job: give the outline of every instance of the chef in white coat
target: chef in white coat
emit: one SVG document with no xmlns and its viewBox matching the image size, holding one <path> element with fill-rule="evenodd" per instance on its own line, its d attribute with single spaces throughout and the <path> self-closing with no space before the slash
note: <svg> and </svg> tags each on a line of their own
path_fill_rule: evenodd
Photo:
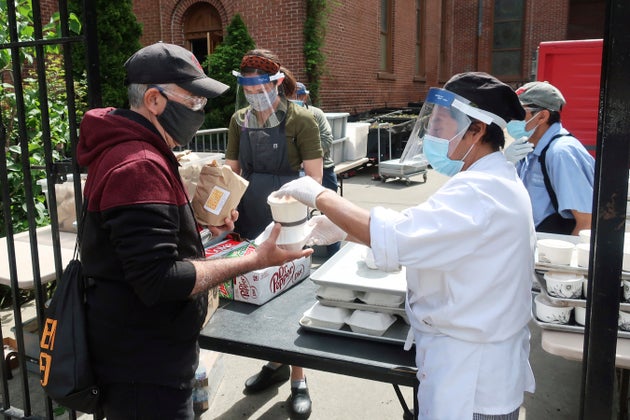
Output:
<svg viewBox="0 0 630 420">
<path fill-rule="evenodd" d="M 517 419 L 525 391 L 534 392 L 535 383 L 529 362 L 529 331 L 527 326 L 531 312 L 531 285 L 534 272 L 535 233 L 529 196 L 514 168 L 500 151 L 505 141 L 502 130 L 508 121 L 523 119 L 525 112 L 512 88 L 484 72 L 455 74 L 442 89 L 432 88 L 429 92 L 403 155 L 412 157 L 422 152 L 435 170 L 452 177 L 425 202 L 401 212 L 378 207 L 365 211 L 306 176 L 286 184 L 275 194 L 291 196 L 325 214 L 310 220 L 314 228 L 310 242 L 323 245 L 341 240 L 350 240 L 371 246 L 377 267 L 386 271 L 406 267 L 408 289 L 406 308 L 415 340 L 418 385 L 419 419 L 443 420 L 480 419 Z"/>
</svg>

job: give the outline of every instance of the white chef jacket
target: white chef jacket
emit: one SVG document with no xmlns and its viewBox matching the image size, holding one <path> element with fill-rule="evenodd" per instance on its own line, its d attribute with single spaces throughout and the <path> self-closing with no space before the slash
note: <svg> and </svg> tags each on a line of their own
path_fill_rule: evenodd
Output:
<svg viewBox="0 0 630 420">
<path fill-rule="evenodd" d="M 535 234 L 530 199 L 512 164 L 508 163 L 502 153 L 495 152 L 477 161 L 467 170 L 455 175 L 424 203 L 399 213 L 380 207 L 372 209 L 370 225 L 371 243 L 376 265 L 385 270 L 406 266 L 408 288 L 405 308 L 416 340 L 416 359 L 420 384 L 418 395 L 421 419 L 471 419 L 473 413 L 490 414 L 505 414 L 513 411 L 522 404 L 524 391 L 534 392 L 534 380 L 529 361 L 529 331 L 527 325 L 531 315 L 531 287 L 534 271 Z"/>
</svg>

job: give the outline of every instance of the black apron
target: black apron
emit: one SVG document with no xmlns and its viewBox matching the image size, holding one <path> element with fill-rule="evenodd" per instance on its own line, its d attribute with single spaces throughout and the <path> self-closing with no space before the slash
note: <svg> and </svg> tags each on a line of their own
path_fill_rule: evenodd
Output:
<svg viewBox="0 0 630 420">
<path fill-rule="evenodd" d="M 240 137 L 239 150 L 239 162 L 243 177 L 248 180 L 249 184 L 238 206 L 239 217 L 235 224 L 235 231 L 245 238 L 254 240 L 272 220 L 271 210 L 267 203 L 267 198 L 272 192 L 277 190 L 284 184 L 299 177 L 299 172 L 291 168 L 288 159 L 288 149 L 284 117 L 279 126 L 272 128 L 255 129 L 249 128 L 242 128 Z"/>
</svg>

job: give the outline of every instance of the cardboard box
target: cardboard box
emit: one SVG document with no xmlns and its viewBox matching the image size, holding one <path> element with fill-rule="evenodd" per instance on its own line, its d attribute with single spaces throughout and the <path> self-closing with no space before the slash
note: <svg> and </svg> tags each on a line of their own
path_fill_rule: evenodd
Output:
<svg viewBox="0 0 630 420">
<path fill-rule="evenodd" d="M 217 286 L 219 293 L 219 297 L 221 298 L 233 300 L 234 298 L 234 291 L 233 280 L 229 280 L 223 283 L 222 283 Z"/>
<path fill-rule="evenodd" d="M 59 230 L 63 232 L 68 232 L 77 233 L 77 221 L 75 205 L 75 200 L 73 174 L 67 174 L 65 182 L 54 185 L 55 191 L 57 215 Z M 51 203 L 49 197 L 47 179 L 41 179 L 36 182 L 41 187 L 46 199 L 46 205 L 50 208 Z M 81 174 L 81 186 L 83 191 L 85 186 L 86 174 Z"/>
<path fill-rule="evenodd" d="M 309 256 L 294 260 L 289 262 L 281 266 L 269 267 L 265 269 L 257 270 L 238 276 L 234 280 L 234 300 L 250 303 L 257 305 L 261 305 L 282 293 L 300 282 L 310 275 L 311 258 Z"/>
<path fill-rule="evenodd" d="M 215 286 L 208 291 L 208 308 L 206 317 L 204 321 L 203 326 L 205 326 L 211 318 L 216 311 L 219 305 L 219 287 Z"/>
<path fill-rule="evenodd" d="M 39 360 L 40 349 L 39 336 L 39 327 L 37 318 L 32 318 L 27 320 L 22 323 L 22 327 L 24 343 L 24 352 L 27 357 L 30 358 Z M 11 332 L 15 333 L 15 326 L 11 327 Z"/>
<path fill-rule="evenodd" d="M 219 258 L 223 258 L 229 256 L 229 254 L 242 247 L 247 248 L 251 243 L 244 241 L 237 240 L 229 237 L 216 244 L 209 246 L 205 249 L 205 255 L 206 259 Z M 235 254 L 234 256 L 239 254 Z"/>
<path fill-rule="evenodd" d="M 251 243 L 246 241 L 242 241 L 229 237 L 228 238 L 214 245 L 210 246 L 205 249 L 205 254 L 207 259 L 218 258 L 227 258 L 245 255 L 253 251 L 256 247 Z M 218 297 L 226 299 L 234 299 L 234 294 L 233 279 L 217 285 Z"/>
<path fill-rule="evenodd" d="M 269 267 L 265 269 L 257 270 L 238 276 L 234 279 L 222 283 L 217 286 L 219 298 L 232 299 L 259 305 L 263 304 L 306 278 L 310 274 L 311 256 L 289 262 L 281 266 Z M 230 258 L 243 256 L 255 251 L 256 247 L 253 243 L 228 239 L 206 249 L 206 258 Z"/>
</svg>

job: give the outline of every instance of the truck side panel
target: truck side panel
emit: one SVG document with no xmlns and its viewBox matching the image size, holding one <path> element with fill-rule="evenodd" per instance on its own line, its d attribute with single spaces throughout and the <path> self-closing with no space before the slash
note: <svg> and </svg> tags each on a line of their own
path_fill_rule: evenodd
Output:
<svg viewBox="0 0 630 420">
<path fill-rule="evenodd" d="M 563 41 L 542 42 L 539 47 L 538 54 L 537 80 L 550 82 L 562 92 L 567 102 L 561 114 L 563 126 L 581 141 L 593 156 L 595 156 L 598 116 L 600 83 L 603 40 L 599 39 L 589 40 Z"/>
</svg>

